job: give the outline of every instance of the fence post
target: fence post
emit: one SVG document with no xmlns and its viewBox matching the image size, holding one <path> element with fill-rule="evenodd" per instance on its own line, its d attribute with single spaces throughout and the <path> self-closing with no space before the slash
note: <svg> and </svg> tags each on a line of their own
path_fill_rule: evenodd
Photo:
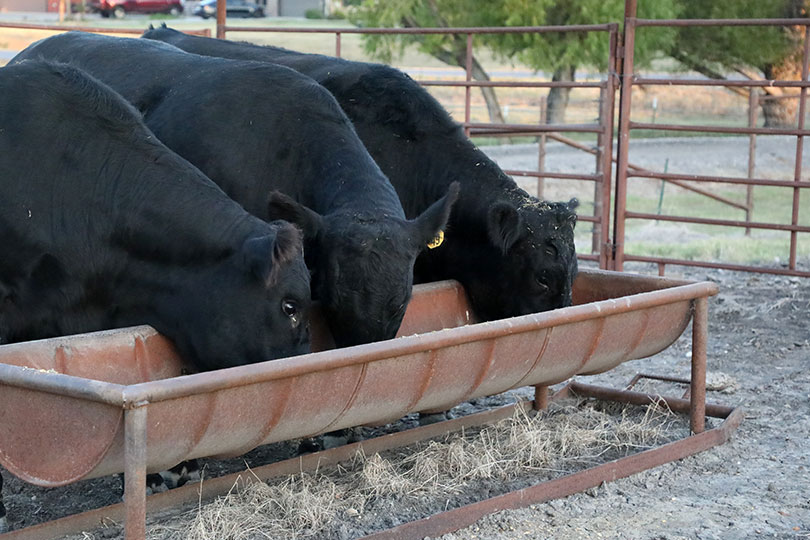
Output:
<svg viewBox="0 0 810 540">
<path fill-rule="evenodd" d="M 594 217 L 598 220 L 593 224 L 592 233 L 592 242 L 591 253 L 601 253 L 602 236 L 601 225 L 604 220 L 603 211 L 602 182 L 595 182 L 593 187 L 594 213 Z M 595 171 L 597 175 L 602 175 L 604 181 L 604 158 L 606 138 L 604 129 L 597 134 L 595 161 Z M 604 126 L 607 88 L 601 88 L 599 93 L 598 120 L 601 126 Z"/>
<path fill-rule="evenodd" d="M 465 79 L 468 84 L 472 79 L 472 56 L 473 34 L 466 34 L 466 46 Z M 471 87 L 469 85 L 465 85 L 465 136 L 470 137 L 471 131 L 469 125 L 471 118 Z"/>
<path fill-rule="evenodd" d="M 145 536 L 146 501 L 147 423 L 147 408 L 144 404 L 140 404 L 124 411 L 125 463 L 124 481 L 125 527 L 125 540 L 142 540 Z"/>
<path fill-rule="evenodd" d="M 617 148 L 617 164 L 614 221 L 613 269 L 619 271 L 623 270 L 624 254 L 626 198 L 627 194 L 627 177 L 629 133 L 631 98 L 633 71 L 635 28 L 637 0 L 625 0 L 624 36 L 622 49 L 623 53 L 619 112 L 619 126 Z"/>
<path fill-rule="evenodd" d="M 539 136 L 538 147 L 538 164 L 537 169 L 539 173 L 543 173 L 545 168 L 546 145 L 547 139 L 546 131 Z M 547 122 L 547 99 L 545 95 L 540 98 L 540 114 L 539 121 L 541 125 L 545 125 Z M 544 195 L 544 179 L 541 177 L 537 177 L 537 198 L 542 200 Z"/>
<path fill-rule="evenodd" d="M 804 43 L 802 59 L 802 69 L 801 82 L 807 81 L 810 68 L 808 64 L 810 60 L 810 26 L 805 25 L 805 30 Z M 801 182 L 803 147 L 803 135 L 799 134 L 797 137 L 794 173 L 794 182 Z M 798 130 L 804 130 L 805 126 L 805 120 L 807 88 L 802 86 L 800 92 L 800 98 L 798 116 Z M 796 262 L 798 235 L 797 231 L 792 230 L 790 236 L 790 247 L 789 270 L 796 270 Z M 792 215 L 791 224 L 794 226 L 798 225 L 799 218 L 800 202 L 800 190 L 797 186 L 793 191 Z"/>
<path fill-rule="evenodd" d="M 749 88 L 748 116 L 748 127 L 752 128 L 756 127 L 757 115 L 757 109 L 759 105 L 759 99 L 757 91 L 753 88 Z M 756 153 L 756 134 L 749 134 L 749 155 L 747 173 L 747 178 L 752 179 L 755 175 Z M 752 220 L 753 204 L 753 185 L 748 184 L 746 191 L 746 209 L 745 214 L 747 223 Z M 745 235 L 750 236 L 751 232 L 751 228 L 745 228 Z"/>
<path fill-rule="evenodd" d="M 219 39 L 226 39 L 226 0 L 217 0 L 216 30 L 216 37 Z"/>
</svg>

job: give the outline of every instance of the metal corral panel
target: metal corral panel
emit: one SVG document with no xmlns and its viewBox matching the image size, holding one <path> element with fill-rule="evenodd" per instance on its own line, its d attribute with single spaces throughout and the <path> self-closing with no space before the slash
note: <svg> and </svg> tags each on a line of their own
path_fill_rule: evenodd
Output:
<svg viewBox="0 0 810 540">
<path fill-rule="evenodd" d="M 574 375 L 603 372 L 625 361 L 658 353 L 679 337 L 690 320 L 694 299 L 716 294 L 716 285 L 583 269 L 576 281 L 573 307 L 485 323 L 476 323 L 461 286 L 451 281 L 417 286 L 397 339 L 347 348 L 328 350 L 331 340 L 317 314 L 313 315 L 313 354 L 198 374 L 181 375 L 185 367 L 170 343 L 147 326 L 2 346 L 0 360 L 0 463 L 15 475 L 36 485 L 53 486 L 124 471 L 123 409 L 147 406 L 148 469 L 155 472 L 195 457 L 240 455 L 262 444 L 302 437 L 351 426 L 395 420 L 410 412 L 446 409 L 470 398 L 497 393 L 519 386 L 555 384 Z"/>
</svg>

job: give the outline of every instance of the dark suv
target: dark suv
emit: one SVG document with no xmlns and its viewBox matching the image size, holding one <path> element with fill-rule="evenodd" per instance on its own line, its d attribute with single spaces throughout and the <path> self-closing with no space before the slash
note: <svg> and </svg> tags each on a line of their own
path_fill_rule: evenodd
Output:
<svg viewBox="0 0 810 540">
<path fill-rule="evenodd" d="M 180 15 L 183 11 L 183 6 L 180 0 L 91 0 L 89 5 L 91 10 L 95 11 L 100 13 L 102 17 L 108 17 L 111 15 L 117 18 L 122 18 L 128 13 L 166 13 L 174 15 Z"/>
</svg>

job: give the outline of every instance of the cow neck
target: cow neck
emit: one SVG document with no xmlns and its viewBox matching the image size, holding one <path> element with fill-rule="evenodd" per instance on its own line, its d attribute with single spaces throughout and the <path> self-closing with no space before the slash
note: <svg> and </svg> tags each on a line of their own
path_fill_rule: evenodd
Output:
<svg viewBox="0 0 810 540">
<path fill-rule="evenodd" d="M 132 183 L 139 187 L 130 193 L 129 204 L 122 208 L 119 217 L 129 231 L 129 244 L 125 248 L 137 257 L 148 259 L 184 261 L 197 260 L 201 262 L 221 259 L 239 248 L 244 240 L 253 235 L 259 236 L 271 233 L 268 224 L 252 216 L 225 194 L 220 188 L 181 158 L 167 150 L 162 157 L 138 171 Z"/>
</svg>

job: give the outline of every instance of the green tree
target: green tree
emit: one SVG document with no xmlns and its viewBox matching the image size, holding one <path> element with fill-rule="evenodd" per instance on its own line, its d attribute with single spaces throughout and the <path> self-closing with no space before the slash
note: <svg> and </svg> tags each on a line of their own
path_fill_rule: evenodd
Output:
<svg viewBox="0 0 810 540">
<path fill-rule="evenodd" d="M 442 27 L 521 26 L 589 24 L 621 21 L 624 13 L 624 0 L 365 0 L 353 16 L 354 23 L 369 27 Z M 609 41 L 606 33 L 558 32 L 538 34 L 491 34 L 477 37 L 476 45 L 487 47 L 503 60 L 520 62 L 536 70 L 549 70 L 554 81 L 573 81 L 577 67 L 586 66 L 607 69 Z M 420 50 L 448 64 L 464 67 L 466 63 L 466 45 L 465 36 L 431 35 L 387 36 L 375 35 L 364 37 L 366 50 L 376 58 L 389 62 L 408 46 L 416 44 Z M 646 65 L 659 51 L 671 49 L 675 31 L 664 30 L 639 36 L 636 46 L 636 65 Z M 548 99 L 548 122 L 563 123 L 570 89 L 551 88 Z M 669 18 L 677 15 L 678 0 L 657 0 L 641 4 L 639 16 L 654 18 Z M 494 88 L 481 88 L 492 122 L 503 122 Z M 471 76 L 476 80 L 490 80 L 487 73 L 474 54 Z"/>
<path fill-rule="evenodd" d="M 801 79 L 801 52 L 804 27 L 775 27 L 755 26 L 750 27 L 683 27 L 678 29 L 673 45 L 668 54 L 686 67 L 711 78 L 724 79 L 730 71 L 752 78 L 781 79 Z M 808 0 L 713 0 L 681 0 L 681 18 L 783 18 L 806 17 Z M 766 126 L 787 126 L 794 122 L 798 101 L 794 99 L 769 99 L 761 102 Z M 772 98 L 798 92 L 797 90 L 773 87 L 762 90 Z M 747 95 L 747 90 L 737 89 L 738 93 Z"/>
</svg>

